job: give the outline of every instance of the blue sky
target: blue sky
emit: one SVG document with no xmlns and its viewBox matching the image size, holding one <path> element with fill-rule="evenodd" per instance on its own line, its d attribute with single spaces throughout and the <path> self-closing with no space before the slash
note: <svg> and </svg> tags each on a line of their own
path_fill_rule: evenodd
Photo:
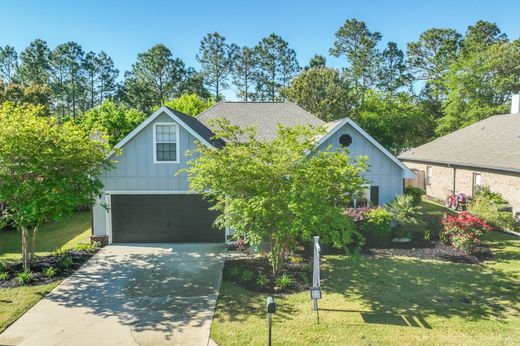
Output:
<svg viewBox="0 0 520 346">
<path fill-rule="evenodd" d="M 122 72 L 128 69 L 135 60 L 138 53 L 146 50 L 156 43 L 163 43 L 171 49 L 174 55 L 181 58 L 190 66 L 198 67 L 195 58 L 201 38 L 208 32 L 219 31 L 229 42 L 253 46 L 262 38 L 273 32 L 280 34 L 296 51 L 302 67 L 316 53 L 327 55 L 334 39 L 334 34 L 347 18 L 355 18 L 365 21 L 371 31 L 380 31 L 383 36 L 383 44 L 389 41 L 396 41 L 401 49 L 405 49 L 406 42 L 416 40 L 423 31 L 432 27 L 451 27 L 463 33 L 468 26 L 480 19 L 496 22 L 510 38 L 520 38 L 520 1 L 441 0 L 427 1 L 349 1 L 270 0 L 216 1 L 146 1 L 128 0 L 124 1 L 50 0 L 31 1 L 17 0 L 1 0 L 0 5 L 0 45 L 12 44 L 19 51 L 35 38 L 41 38 L 47 41 L 51 48 L 70 39 L 79 43 L 87 50 L 99 51 L 104 50 L 113 58 L 118 69 Z M 342 66 L 342 60 L 328 57 L 329 65 L 338 67 Z"/>
</svg>

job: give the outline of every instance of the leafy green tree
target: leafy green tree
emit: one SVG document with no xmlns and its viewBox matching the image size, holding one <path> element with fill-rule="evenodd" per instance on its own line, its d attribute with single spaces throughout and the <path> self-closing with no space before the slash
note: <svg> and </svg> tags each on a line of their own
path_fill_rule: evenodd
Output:
<svg viewBox="0 0 520 346">
<path fill-rule="evenodd" d="M 250 243 L 257 244 L 266 239 L 270 242 L 272 267 L 275 275 L 281 272 L 288 251 L 294 248 L 298 240 L 309 240 L 316 234 L 323 242 L 338 247 L 345 247 L 350 241 L 355 229 L 352 221 L 343 214 L 343 206 L 363 189 L 365 171 L 367 167 L 363 159 L 351 161 L 346 151 L 320 151 L 308 156 L 308 152 L 314 150 L 317 136 L 320 132 L 315 129 L 301 127 L 291 128 L 280 127 L 278 137 L 271 142 L 259 142 L 256 138 L 254 129 L 235 127 L 222 119 L 213 125 L 218 138 L 224 138 L 228 143 L 221 149 L 217 150 L 198 144 L 197 155 L 180 174 L 187 173 L 191 188 L 214 204 L 213 209 L 222 212 L 215 222 L 221 228 L 230 227 L 238 234 L 244 234 Z"/>
<path fill-rule="evenodd" d="M 204 81 L 207 88 L 213 91 L 213 95 L 216 100 L 222 99 L 221 91 L 228 88 L 227 80 L 232 68 L 232 58 L 234 57 L 237 47 L 234 45 L 230 45 L 225 42 L 226 39 L 217 32 L 209 33 L 201 40 L 200 45 L 199 52 L 196 57 L 197 61 L 201 64 Z"/>
<path fill-rule="evenodd" d="M 289 47 L 288 43 L 279 36 L 274 33 L 269 36 L 262 39 L 254 49 L 257 60 L 257 73 L 255 74 L 256 98 L 263 101 L 272 101 L 276 100 L 279 94 L 279 88 L 287 86 L 290 81 L 300 69 L 294 50 Z"/>
<path fill-rule="evenodd" d="M 79 205 L 92 205 L 95 201 L 95 196 L 102 190 L 102 185 L 97 176 L 110 164 L 106 157 L 110 149 L 106 141 L 93 139 L 87 131 L 69 121 L 59 125 L 54 117 L 41 117 L 42 107 L 30 105 L 15 105 L 5 102 L 0 109 L 0 199 L 8 208 L 2 215 L 3 221 L 9 221 L 21 232 L 22 240 L 23 268 L 28 271 L 30 264 L 30 240 L 32 236 L 32 253 L 35 251 L 37 233 L 41 224 L 48 221 L 54 221 L 71 212 Z"/>
<path fill-rule="evenodd" d="M 308 65 L 304 68 L 306 69 L 321 68 L 326 67 L 326 57 L 322 56 L 324 55 L 315 54 L 310 60 Z"/>
<path fill-rule="evenodd" d="M 215 104 L 215 102 L 213 99 L 205 100 L 201 98 L 196 94 L 184 94 L 179 97 L 172 99 L 164 104 L 173 109 L 186 114 L 190 115 L 195 116 L 201 113 Z"/>
<path fill-rule="evenodd" d="M 407 52 L 409 68 L 417 80 L 425 81 L 425 99 L 429 100 L 432 104 L 431 108 L 437 117 L 442 116 L 441 107 L 441 102 L 446 96 L 446 92 L 444 84 L 446 74 L 451 63 L 455 61 L 458 55 L 460 43 L 461 35 L 453 29 L 439 29 L 436 28 L 428 30 L 421 34 L 418 41 L 408 43 L 408 48 Z"/>
<path fill-rule="evenodd" d="M 138 110 L 132 109 L 120 104 L 117 104 L 112 101 L 106 100 L 99 106 L 91 109 L 79 118 L 79 123 L 86 129 L 91 132 L 95 131 L 99 131 L 108 135 L 109 142 L 112 146 L 119 142 L 128 134 L 144 121 L 148 117 L 143 113 L 139 112 Z"/>
<path fill-rule="evenodd" d="M 144 112 L 148 112 L 155 106 L 159 106 L 165 103 L 167 100 L 180 94 L 180 87 L 186 76 L 186 68 L 184 63 L 178 58 L 173 58 L 171 51 L 165 46 L 161 44 L 157 44 L 147 51 L 143 53 L 138 54 L 137 61 L 125 75 L 125 83 L 126 101 L 132 106 L 140 109 Z"/>
<path fill-rule="evenodd" d="M 11 102 L 15 104 L 24 104 L 24 103 L 43 106 L 47 110 L 44 114 L 49 114 L 50 105 L 52 96 L 51 91 L 48 85 L 34 84 L 9 83 L 11 84 L 0 84 L 0 104 L 7 102 Z"/>
<path fill-rule="evenodd" d="M 383 51 L 381 55 L 381 64 L 378 70 L 378 80 L 377 85 L 378 89 L 391 94 L 392 95 L 398 91 L 398 90 L 411 82 L 411 77 L 407 72 L 407 68 L 403 51 L 400 50 L 395 42 L 389 42 L 387 46 Z"/>
<path fill-rule="evenodd" d="M 367 90 L 374 86 L 377 81 L 377 69 L 380 59 L 380 53 L 376 47 L 382 37 L 379 32 L 370 32 L 365 23 L 356 19 L 350 19 L 345 21 L 344 25 L 336 32 L 335 37 L 334 45 L 330 50 L 330 54 L 336 57 L 345 56 L 348 64 L 347 68 L 355 86 L 361 98 Z"/>
<path fill-rule="evenodd" d="M 292 80 L 289 86 L 281 89 L 281 95 L 288 100 L 294 102 L 314 115 L 325 121 L 330 121 L 346 117 L 351 115 L 351 110 L 355 107 L 357 102 L 350 93 L 349 85 L 347 79 L 336 69 L 323 67 L 305 70 Z"/>
<path fill-rule="evenodd" d="M 251 89 L 254 87 L 254 81 L 257 64 L 257 60 L 253 49 L 245 47 L 235 49 L 231 71 L 232 82 L 236 89 L 236 96 L 245 101 L 249 101 L 252 95 Z"/>
<path fill-rule="evenodd" d="M 7 84 L 12 82 L 18 66 L 18 55 L 14 47 L 7 45 L 4 47 L 0 47 L 0 80 Z"/>
<path fill-rule="evenodd" d="M 483 119 L 491 115 L 507 113 L 510 101 L 510 94 L 520 91 L 520 40 L 511 43 L 499 42 L 490 46 L 486 49 L 466 55 L 450 66 L 446 79 L 447 88 L 449 92 L 447 100 L 443 103 L 445 115 L 440 121 L 436 132 L 440 135 L 445 134 Z"/>
<path fill-rule="evenodd" d="M 432 117 L 425 114 L 420 106 L 414 103 L 413 99 L 409 94 L 402 92 L 392 95 L 375 91 L 371 91 L 366 94 L 365 101 L 361 110 L 359 116 L 356 120 L 358 124 L 387 149 L 395 154 L 399 154 L 404 149 L 411 148 L 424 143 L 433 138 L 435 134 L 435 123 Z"/>
<path fill-rule="evenodd" d="M 48 85 L 51 71 L 50 68 L 50 56 L 51 52 L 47 45 L 46 41 L 40 39 L 36 39 L 29 44 L 20 54 L 20 64 L 18 69 L 17 78 L 24 85 L 32 84 L 43 85 Z"/>
</svg>

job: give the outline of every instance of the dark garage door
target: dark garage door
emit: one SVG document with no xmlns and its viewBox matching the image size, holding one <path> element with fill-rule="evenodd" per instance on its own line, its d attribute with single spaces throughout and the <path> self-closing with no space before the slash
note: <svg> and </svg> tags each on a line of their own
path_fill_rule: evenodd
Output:
<svg viewBox="0 0 520 346">
<path fill-rule="evenodd" d="M 198 195 L 188 194 L 177 195 L 111 195 L 112 228 L 113 242 L 117 243 L 138 242 L 223 242 L 225 237 L 224 231 L 214 229 L 212 225 L 218 213 L 208 210 L 209 204 Z"/>
</svg>

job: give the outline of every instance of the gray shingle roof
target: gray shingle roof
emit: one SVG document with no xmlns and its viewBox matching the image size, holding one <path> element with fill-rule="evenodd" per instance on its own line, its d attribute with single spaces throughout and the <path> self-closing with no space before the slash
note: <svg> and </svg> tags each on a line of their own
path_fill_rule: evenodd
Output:
<svg viewBox="0 0 520 346">
<path fill-rule="evenodd" d="M 430 142 L 405 152 L 398 157 L 402 160 L 408 160 L 437 163 L 453 164 L 472 167 L 494 169 L 507 171 L 520 172 L 520 113 L 493 116 Z"/>
<path fill-rule="evenodd" d="M 180 119 L 188 126 L 196 132 L 203 138 L 208 142 L 217 147 L 221 147 L 224 143 L 221 139 L 214 139 L 214 133 L 205 125 L 192 116 L 183 113 L 166 106 L 163 106 L 176 115 Z"/>
<path fill-rule="evenodd" d="M 308 125 L 319 126 L 324 126 L 326 123 L 292 102 L 220 102 L 197 116 L 197 119 L 207 127 L 210 128 L 210 120 L 221 117 L 227 119 L 232 125 L 241 126 L 251 126 L 256 127 L 258 139 L 264 141 L 272 140 L 277 136 L 278 130 L 278 124 L 286 126 Z"/>
</svg>

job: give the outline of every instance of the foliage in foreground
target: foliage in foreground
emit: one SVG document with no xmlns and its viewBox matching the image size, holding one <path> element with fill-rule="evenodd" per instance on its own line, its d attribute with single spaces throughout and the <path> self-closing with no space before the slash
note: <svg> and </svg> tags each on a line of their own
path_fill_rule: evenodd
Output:
<svg viewBox="0 0 520 346">
<path fill-rule="evenodd" d="M 93 139 L 88 131 L 70 122 L 59 125 L 54 117 L 40 117 L 41 107 L 26 105 L 16 105 L 4 102 L 0 109 L 0 200 L 9 207 L 1 216 L 1 222 L 11 222 L 22 233 L 22 252 L 24 269 L 29 270 L 29 253 L 35 251 L 37 233 L 40 226 L 44 222 L 57 220 L 70 213 L 79 205 L 92 205 L 102 186 L 98 178 L 101 171 L 110 166 L 110 161 L 105 158 L 111 147 L 105 141 Z M 30 250 L 29 241 L 32 237 L 32 250 Z"/>
<path fill-rule="evenodd" d="M 230 227 L 238 234 L 244 234 L 250 243 L 257 244 L 268 238 L 271 250 L 270 257 L 274 273 L 280 272 L 289 251 L 295 247 L 298 240 L 306 240 L 318 234 L 323 242 L 341 248 L 350 243 L 355 229 L 351 220 L 343 215 L 342 207 L 363 191 L 364 173 L 367 168 L 364 157 L 351 162 L 346 151 L 314 151 L 318 130 L 304 127 L 288 128 L 280 127 L 277 138 L 269 142 L 259 142 L 252 128 L 238 128 L 221 119 L 213 126 L 218 138 L 225 139 L 227 144 L 220 150 L 199 145 L 197 151 L 200 155 L 190 161 L 187 169 L 179 173 L 187 173 L 191 188 L 214 204 L 213 209 L 221 212 L 215 223 L 221 228 Z"/>
</svg>

